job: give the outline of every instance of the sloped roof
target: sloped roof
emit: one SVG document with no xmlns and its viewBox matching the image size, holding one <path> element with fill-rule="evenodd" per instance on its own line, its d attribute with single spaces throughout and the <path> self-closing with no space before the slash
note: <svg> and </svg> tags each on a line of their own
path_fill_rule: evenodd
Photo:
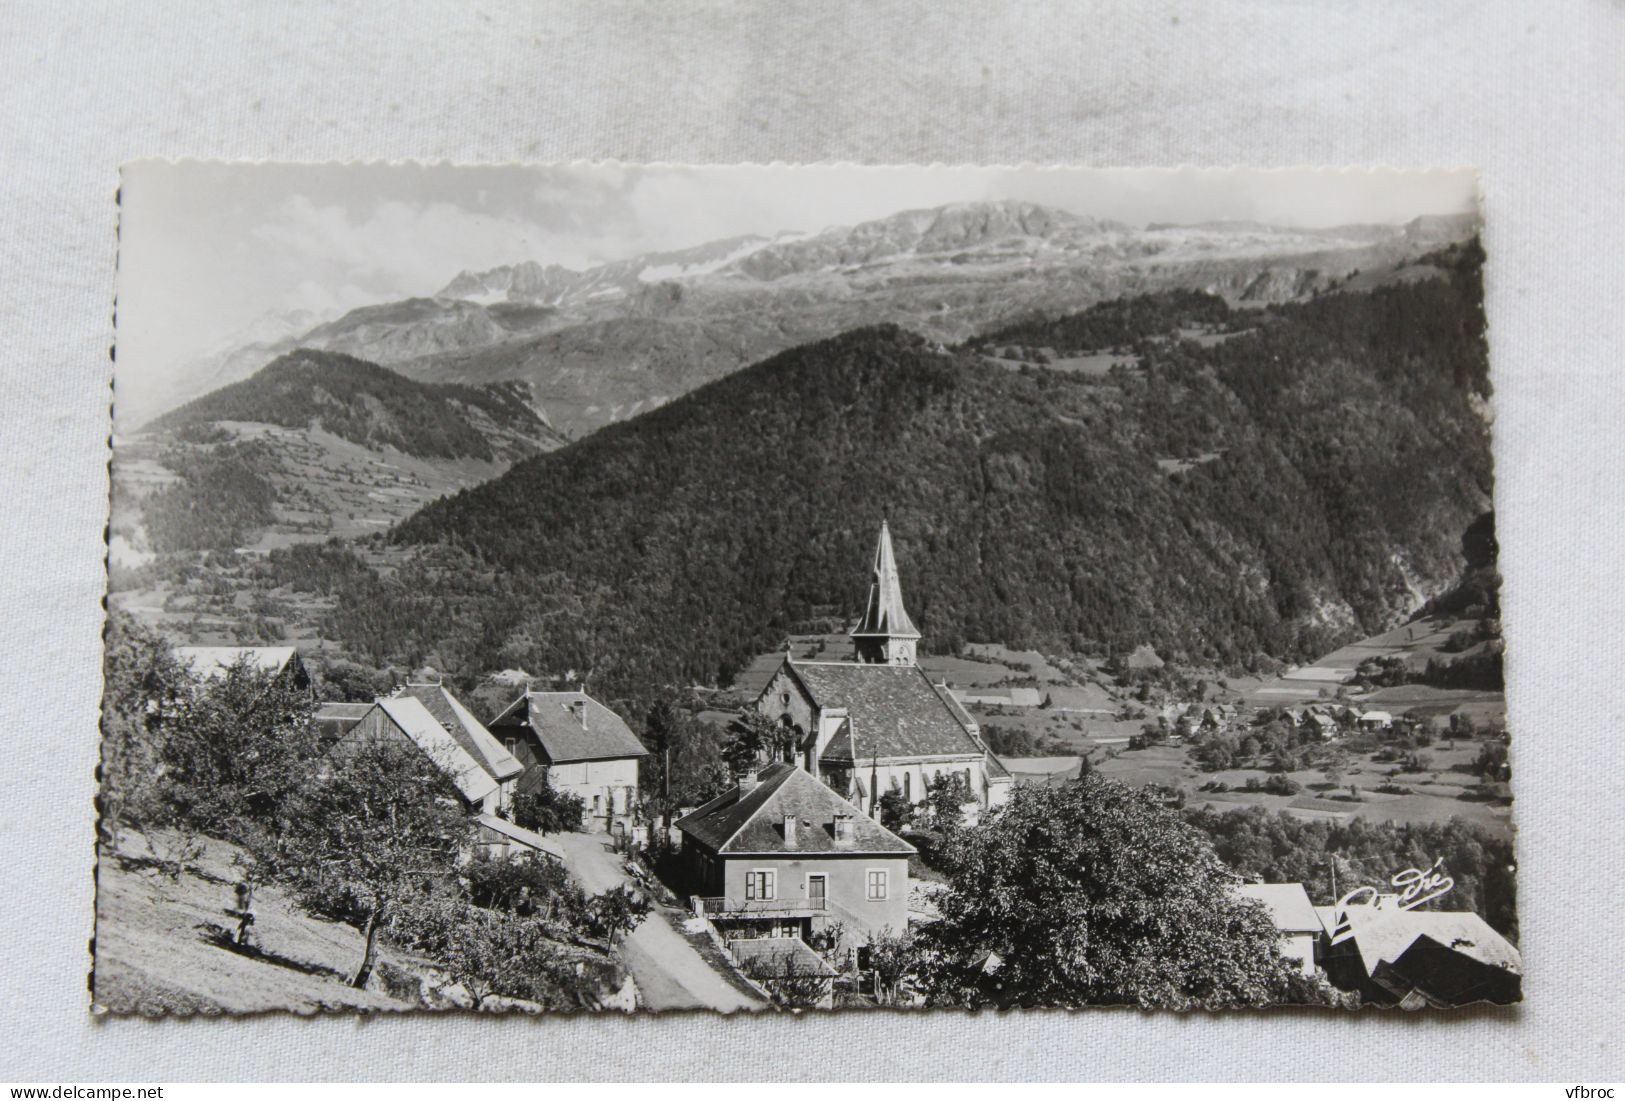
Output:
<svg viewBox="0 0 1625 1101">
<path fill-rule="evenodd" d="M 823 754 L 825 758 L 842 761 L 848 761 L 853 760 L 853 746 L 851 732 L 851 725 L 849 719 L 843 719 L 827 744 Z"/>
<path fill-rule="evenodd" d="M 797 661 L 787 658 L 785 663 L 819 708 L 846 709 L 851 727 L 852 760 L 863 761 L 875 756 L 882 758 L 965 755 L 982 755 L 982 750 L 959 719 L 952 704 L 933 685 L 926 674 L 916 666 Z M 826 748 L 825 757 L 840 760 L 833 757 Z"/>
<path fill-rule="evenodd" d="M 489 773 L 452 735 L 417 698 L 409 696 L 380 699 L 375 706 L 416 745 L 441 767 L 469 803 L 478 803 L 497 790 L 499 785 Z"/>
<path fill-rule="evenodd" d="M 494 723 L 517 716 L 522 717 L 536 735 L 549 759 L 552 763 L 648 756 L 647 750 L 618 714 L 581 691 L 528 692 L 502 713 Z"/>
<path fill-rule="evenodd" d="M 566 858 L 562 847 L 544 836 L 519 826 L 510 821 L 491 814 L 480 814 L 476 819 L 480 826 L 504 838 L 562 860 Z"/>
<path fill-rule="evenodd" d="M 803 941 L 795 937 L 759 937 L 734 940 L 729 945 L 731 953 L 747 974 L 759 978 L 769 978 L 782 973 L 787 966 L 794 975 L 834 976 L 837 972 Z"/>
<path fill-rule="evenodd" d="M 298 654 L 296 647 L 175 647 L 175 656 L 190 666 L 195 673 L 206 678 L 219 678 L 245 656 L 253 668 L 266 672 L 273 672 L 284 669 Z"/>
<path fill-rule="evenodd" d="M 887 524 L 883 521 L 877 545 L 873 569 L 874 576 L 863 617 L 851 633 L 852 636 L 881 636 L 916 639 L 921 637 L 904 608 L 901 595 L 900 580 Z"/>
<path fill-rule="evenodd" d="M 331 701 L 321 703 L 314 712 L 313 719 L 324 735 L 335 738 L 341 736 L 358 723 L 376 704 L 369 702 L 340 702 Z"/>
<path fill-rule="evenodd" d="M 907 856 L 917 850 L 811 775 L 786 763 L 776 763 L 760 771 L 755 788 L 743 793 L 736 787 L 676 822 L 677 828 L 711 851 L 721 854 L 854 854 Z M 849 816 L 853 825 L 853 841 L 839 844 L 834 839 L 833 822 L 837 815 Z M 785 843 L 784 818 L 793 815 L 799 821 L 794 845 Z"/>
<path fill-rule="evenodd" d="M 1380 963 L 1397 961 L 1423 936 L 1484 965 L 1522 973 L 1521 956 L 1517 949 L 1478 915 L 1470 911 L 1443 911 L 1405 910 L 1393 907 L 1352 906 L 1347 909 L 1354 942 L 1367 973 L 1372 974 Z M 1315 909 L 1328 931 L 1335 920 L 1334 907 L 1321 907 Z"/>
<path fill-rule="evenodd" d="M 1239 896 L 1263 902 L 1278 930 L 1284 933 L 1322 932 L 1322 923 L 1302 883 L 1244 883 L 1236 886 L 1235 891 Z"/>
<path fill-rule="evenodd" d="M 475 760 L 479 761 L 494 778 L 500 781 L 515 777 L 523 771 L 523 764 L 504 748 L 481 722 L 440 684 L 407 684 L 398 695 L 416 698 Z"/>
</svg>

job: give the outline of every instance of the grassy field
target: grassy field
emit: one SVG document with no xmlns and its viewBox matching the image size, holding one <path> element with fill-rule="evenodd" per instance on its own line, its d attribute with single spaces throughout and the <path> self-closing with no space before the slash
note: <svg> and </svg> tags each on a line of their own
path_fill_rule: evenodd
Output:
<svg viewBox="0 0 1625 1101">
<path fill-rule="evenodd" d="M 361 935 L 349 926 L 318 920 L 294 908 L 278 891 L 262 887 L 254 894 L 253 950 L 223 946 L 221 932 L 235 925 L 224 911 L 233 905 L 233 847 L 210 840 L 192 871 L 171 878 L 153 866 L 144 838 L 130 834 L 118 855 L 105 857 L 98 865 L 96 958 L 93 985 L 95 1005 L 115 1013 L 247 1013 L 277 1010 L 311 1013 L 324 1010 L 399 1010 L 415 1008 L 417 999 L 393 996 L 382 989 L 352 989 L 344 980 L 359 962 L 363 945 Z M 381 949 L 380 963 L 410 975 L 417 965 Z"/>
<path fill-rule="evenodd" d="M 1352 755 L 1337 784 L 1331 783 L 1323 770 L 1314 768 L 1284 774 L 1303 788 L 1297 795 L 1283 795 L 1243 790 L 1250 778 L 1263 784 L 1272 774 L 1256 767 L 1206 772 L 1198 769 L 1183 746 L 1155 746 L 1141 750 L 1119 750 L 1094 764 L 1102 774 L 1137 787 L 1152 784 L 1187 790 L 1189 805 L 1225 810 L 1248 805 L 1263 806 L 1300 817 L 1361 818 L 1405 824 L 1443 823 L 1454 817 L 1477 823 L 1505 837 L 1512 833 L 1511 807 L 1461 797 L 1478 789 L 1478 777 L 1469 770 L 1483 743 L 1475 740 L 1460 740 L 1417 751 L 1430 767 L 1422 771 L 1401 771 L 1396 764 L 1376 760 L 1376 752 Z M 1229 785 L 1230 791 L 1204 792 L 1198 789 L 1211 781 Z M 1402 792 L 1377 791 L 1384 784 L 1409 790 Z M 1360 789 L 1357 799 L 1350 792 L 1351 785 Z"/>
</svg>

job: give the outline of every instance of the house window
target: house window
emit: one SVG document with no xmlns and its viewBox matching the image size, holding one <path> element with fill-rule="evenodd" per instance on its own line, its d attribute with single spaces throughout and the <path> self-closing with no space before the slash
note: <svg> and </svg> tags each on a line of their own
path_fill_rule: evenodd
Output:
<svg viewBox="0 0 1625 1101">
<path fill-rule="evenodd" d="M 867 875 L 867 899 L 871 901 L 885 900 L 888 895 L 888 872 L 884 870 L 868 870 Z"/>
<path fill-rule="evenodd" d="M 515 754 L 517 747 L 517 738 L 513 737 L 509 737 L 504 740 L 504 745 L 507 752 L 511 755 Z"/>
<path fill-rule="evenodd" d="M 746 901 L 769 900 L 776 898 L 776 874 L 775 870 L 754 870 L 746 875 Z"/>
<path fill-rule="evenodd" d="M 911 787 L 911 775 L 905 772 L 903 776 L 903 793 L 906 801 L 912 802 Z"/>
</svg>

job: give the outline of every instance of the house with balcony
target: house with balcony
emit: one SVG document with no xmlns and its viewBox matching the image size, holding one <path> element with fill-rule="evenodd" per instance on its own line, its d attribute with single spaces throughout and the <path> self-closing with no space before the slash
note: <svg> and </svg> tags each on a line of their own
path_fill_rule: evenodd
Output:
<svg viewBox="0 0 1625 1101">
<path fill-rule="evenodd" d="M 527 691 L 489 723 L 491 730 L 506 750 L 520 760 L 524 770 L 516 789 L 523 794 L 546 782 L 557 791 L 578 796 L 585 806 L 584 821 L 588 829 L 603 833 L 631 827 L 637 810 L 640 766 L 648 752 L 618 713 L 581 691 L 541 692 Z"/>
<path fill-rule="evenodd" d="M 907 926 L 910 883 L 907 859 L 917 850 L 803 769 L 780 761 L 741 781 L 738 786 L 678 820 L 686 885 L 698 911 L 728 940 L 768 937 L 822 938 L 839 926 L 846 947 L 864 945 L 883 930 L 901 934 Z"/>
</svg>

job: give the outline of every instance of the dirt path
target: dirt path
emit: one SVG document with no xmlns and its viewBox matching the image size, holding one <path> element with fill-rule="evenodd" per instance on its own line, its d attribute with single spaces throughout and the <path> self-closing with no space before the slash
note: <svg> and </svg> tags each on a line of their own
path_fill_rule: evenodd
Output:
<svg viewBox="0 0 1625 1101">
<path fill-rule="evenodd" d="M 642 1007 L 654 1011 L 709 1008 L 726 1014 L 742 1009 L 762 1009 L 761 1000 L 747 996 L 716 971 L 671 924 L 666 914 L 657 908 L 624 939 L 620 950 L 639 990 Z M 609 839 L 603 835 L 571 833 L 550 836 L 563 848 L 567 865 L 588 892 L 597 893 L 631 882 L 619 857 L 608 849 Z"/>
</svg>

